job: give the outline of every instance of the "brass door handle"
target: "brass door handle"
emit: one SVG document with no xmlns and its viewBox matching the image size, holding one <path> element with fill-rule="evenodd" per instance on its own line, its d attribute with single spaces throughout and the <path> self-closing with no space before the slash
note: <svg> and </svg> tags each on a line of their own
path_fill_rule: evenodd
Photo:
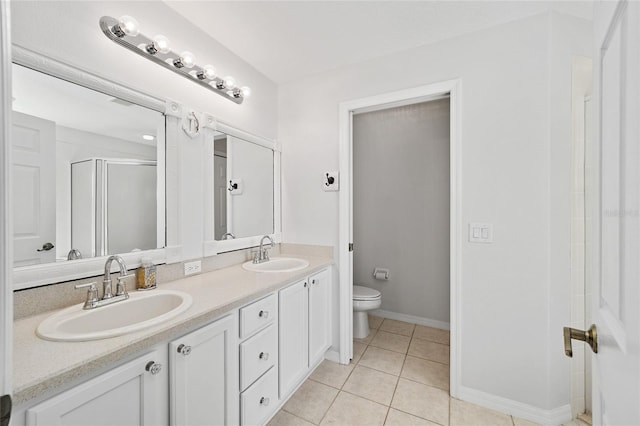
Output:
<svg viewBox="0 0 640 426">
<path fill-rule="evenodd" d="M 572 344 L 571 340 L 574 339 L 584 341 L 589 345 L 594 353 L 598 353 L 597 334 L 597 329 L 594 323 L 590 328 L 585 331 L 576 329 L 569 327 L 563 327 L 564 336 L 564 340 L 565 354 L 569 357 L 573 357 Z"/>
</svg>

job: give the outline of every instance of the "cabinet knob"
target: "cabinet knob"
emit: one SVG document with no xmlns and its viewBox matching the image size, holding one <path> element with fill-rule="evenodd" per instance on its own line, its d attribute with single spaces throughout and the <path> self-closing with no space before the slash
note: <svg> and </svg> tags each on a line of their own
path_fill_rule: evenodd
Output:
<svg viewBox="0 0 640 426">
<path fill-rule="evenodd" d="M 269 353 L 263 352 L 262 351 L 259 355 L 259 358 L 266 361 L 267 360 L 269 359 Z"/>
<path fill-rule="evenodd" d="M 259 317 L 264 318 L 264 319 L 268 318 L 269 315 L 269 311 L 261 310 L 259 313 Z"/>
<path fill-rule="evenodd" d="M 177 352 L 180 353 L 185 356 L 190 354 L 192 349 L 192 347 L 187 345 L 181 344 L 180 344 L 177 349 Z"/>
<path fill-rule="evenodd" d="M 316 280 L 314 278 L 312 281 L 313 286 L 314 285 L 316 284 Z"/>
<path fill-rule="evenodd" d="M 308 282 L 304 282 L 304 287 L 306 288 L 308 284 L 306 283 Z"/>
<path fill-rule="evenodd" d="M 152 361 L 148 362 L 145 368 L 145 370 L 149 372 L 153 375 L 155 375 L 161 372 L 162 368 L 162 364 L 154 362 L 155 361 Z"/>
<path fill-rule="evenodd" d="M 266 397 L 261 397 L 259 402 L 260 404 L 261 405 L 268 406 L 270 402 L 270 399 Z"/>
</svg>

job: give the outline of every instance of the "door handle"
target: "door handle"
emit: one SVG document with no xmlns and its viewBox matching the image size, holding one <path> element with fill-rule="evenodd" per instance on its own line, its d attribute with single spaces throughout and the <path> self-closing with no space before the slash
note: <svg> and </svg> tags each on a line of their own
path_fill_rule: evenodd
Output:
<svg viewBox="0 0 640 426">
<path fill-rule="evenodd" d="M 573 357 L 572 344 L 571 339 L 580 340 L 586 342 L 591 348 L 594 353 L 598 353 L 597 333 L 597 329 L 594 323 L 590 328 L 585 331 L 569 327 L 563 327 L 564 337 L 564 342 L 565 354 L 569 357 Z"/>
<path fill-rule="evenodd" d="M 47 251 L 48 251 L 54 248 L 54 245 L 50 242 L 44 243 L 41 249 L 37 249 L 38 252 Z"/>
</svg>

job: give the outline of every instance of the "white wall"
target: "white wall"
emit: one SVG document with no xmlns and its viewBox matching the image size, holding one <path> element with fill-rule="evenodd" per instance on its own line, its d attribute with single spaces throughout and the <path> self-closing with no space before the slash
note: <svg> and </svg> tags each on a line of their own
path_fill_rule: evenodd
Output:
<svg viewBox="0 0 640 426">
<path fill-rule="evenodd" d="M 285 242 L 333 245 L 338 250 L 338 193 L 323 193 L 318 184 L 324 170 L 338 169 L 338 103 L 460 77 L 461 81 L 461 204 L 464 234 L 461 238 L 460 350 L 461 358 L 460 383 L 463 397 L 496 406 L 505 405 L 550 418 L 556 413 L 567 414 L 570 397 L 569 361 L 563 359 L 562 326 L 569 321 L 569 259 L 571 86 L 571 54 L 590 55 L 590 23 L 554 14 L 544 14 L 468 35 L 339 69 L 282 86 L 279 95 L 279 138 L 283 147 L 283 235 Z M 494 223 L 494 244 L 468 244 L 465 226 L 470 222 Z"/>
<path fill-rule="evenodd" d="M 425 324 L 443 326 L 449 324 L 449 236 L 450 196 L 449 173 L 450 127 L 449 98 L 433 101 L 353 115 L 353 241 L 356 248 L 353 257 L 354 283 L 377 289 L 382 293 L 382 310 L 419 318 Z M 389 280 L 376 280 L 373 276 L 374 267 L 390 268 Z"/>
</svg>

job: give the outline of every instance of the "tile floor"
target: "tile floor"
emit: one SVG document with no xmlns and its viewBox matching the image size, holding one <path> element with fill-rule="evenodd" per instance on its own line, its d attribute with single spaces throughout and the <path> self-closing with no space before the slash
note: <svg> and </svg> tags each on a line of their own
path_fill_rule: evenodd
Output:
<svg viewBox="0 0 640 426">
<path fill-rule="evenodd" d="M 449 397 L 449 332 L 399 321 L 370 316 L 371 332 L 367 339 L 354 339 L 354 356 L 351 364 L 347 366 L 325 360 L 303 384 L 271 421 L 269 426 L 294 425 L 342 425 L 346 426 L 367 425 L 492 425 L 525 426 L 533 423 Z"/>
</svg>

